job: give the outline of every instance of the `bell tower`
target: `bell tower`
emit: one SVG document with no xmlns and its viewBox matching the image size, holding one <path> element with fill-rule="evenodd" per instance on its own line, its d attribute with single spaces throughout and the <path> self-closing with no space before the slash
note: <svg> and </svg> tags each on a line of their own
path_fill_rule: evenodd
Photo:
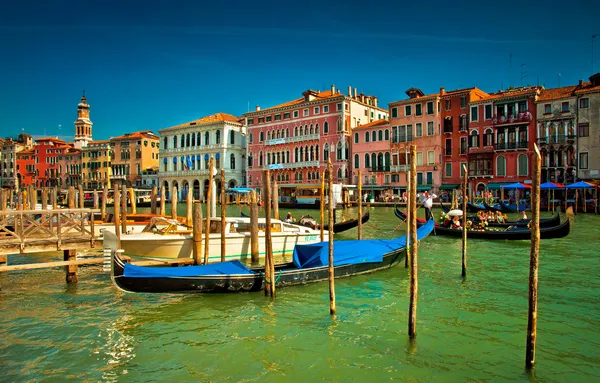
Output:
<svg viewBox="0 0 600 383">
<path fill-rule="evenodd" d="M 74 141 L 75 143 L 75 147 L 78 148 L 86 147 L 91 140 L 92 142 L 92 126 L 93 124 L 89 118 L 90 109 L 90 105 L 87 103 L 84 89 L 81 101 L 77 106 L 78 112 L 77 119 L 74 124 L 76 129 Z"/>
</svg>

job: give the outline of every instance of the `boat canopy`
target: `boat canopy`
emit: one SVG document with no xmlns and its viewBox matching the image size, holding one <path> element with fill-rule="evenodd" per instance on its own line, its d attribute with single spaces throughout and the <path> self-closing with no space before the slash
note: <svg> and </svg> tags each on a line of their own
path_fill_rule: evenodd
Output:
<svg viewBox="0 0 600 383">
<path fill-rule="evenodd" d="M 238 260 L 233 261 L 212 263 L 206 265 L 179 267 L 147 267 L 128 264 L 124 264 L 124 276 L 132 278 L 148 278 L 183 277 L 191 277 L 215 275 L 246 275 L 254 273 L 246 267 Z"/>
<path fill-rule="evenodd" d="M 389 240 L 380 239 L 370 240 L 350 240 L 334 241 L 334 266 L 378 262 L 382 262 L 384 254 L 400 249 L 406 246 L 406 237 L 403 236 L 398 238 Z M 293 260 L 294 264 L 299 268 L 306 268 L 327 266 L 329 261 L 328 251 L 329 245 L 328 241 L 319 243 L 306 245 L 298 245 L 294 247 Z M 430 221 L 417 230 L 418 241 L 427 236 L 433 230 L 434 221 Z"/>
</svg>

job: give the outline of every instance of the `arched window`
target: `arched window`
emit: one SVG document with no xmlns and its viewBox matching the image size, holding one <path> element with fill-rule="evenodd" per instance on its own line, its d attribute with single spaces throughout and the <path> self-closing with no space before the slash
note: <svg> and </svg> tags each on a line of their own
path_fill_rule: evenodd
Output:
<svg viewBox="0 0 600 383">
<path fill-rule="evenodd" d="M 315 150 L 315 158 L 316 156 L 315 160 L 318 161 L 319 161 L 319 145 L 316 145 Z"/>
<path fill-rule="evenodd" d="M 231 145 L 235 145 L 235 131 L 231 130 L 233 131 L 230 131 L 230 143 Z"/>
<path fill-rule="evenodd" d="M 337 155 L 336 159 L 339 160 L 343 159 L 342 158 L 342 147 L 341 142 L 338 142 L 337 147 Z"/>
<path fill-rule="evenodd" d="M 191 136 L 191 145 L 192 147 L 196 145 L 195 143 L 196 141 L 196 137 L 195 133 L 192 133 Z"/>
<path fill-rule="evenodd" d="M 501 155 L 496 158 L 496 176 L 506 176 L 506 160 L 504 156 Z"/>
<path fill-rule="evenodd" d="M 376 153 L 372 153 L 371 156 L 371 164 L 374 169 L 377 165 L 377 157 Z"/>
<path fill-rule="evenodd" d="M 338 168 L 337 174 L 338 178 L 338 179 L 342 178 L 342 168 Z"/>
<path fill-rule="evenodd" d="M 489 128 L 485 130 L 484 137 L 484 146 L 493 146 L 493 132 L 491 128 Z"/>
<path fill-rule="evenodd" d="M 176 148 L 178 147 L 177 144 L 178 143 L 177 136 L 173 136 L 173 147 Z"/>
<path fill-rule="evenodd" d="M 314 132 L 313 124 L 310 125 L 309 134 L 311 134 L 311 136 Z"/>
<path fill-rule="evenodd" d="M 271 163 L 271 153 L 267 153 L 267 165 L 270 165 Z"/>
<path fill-rule="evenodd" d="M 210 139 L 209 141 L 210 135 L 209 137 L 209 132 L 205 132 L 205 145 L 209 145 L 210 143 Z"/>
<path fill-rule="evenodd" d="M 378 132 L 378 139 L 379 141 L 383 141 L 383 132 L 384 131 L 380 130 Z"/>
<path fill-rule="evenodd" d="M 355 132 L 354 137 L 354 144 L 358 144 L 359 142 L 359 133 L 357 132 Z"/>
<path fill-rule="evenodd" d="M 190 137 L 190 135 L 189 132 L 186 136 L 186 147 L 190 147 L 191 142 Z"/>
<path fill-rule="evenodd" d="M 259 134 L 259 142 L 263 142 L 264 140 L 264 132 L 261 131 Z"/>
<path fill-rule="evenodd" d="M 479 147 L 479 134 L 477 130 L 473 130 L 470 134 L 470 138 L 469 147 L 471 147 L 475 148 Z"/>
<path fill-rule="evenodd" d="M 263 158 L 263 154 L 261 151 L 259 154 L 259 166 L 262 167 L 264 162 Z"/>
<path fill-rule="evenodd" d="M 365 168 L 369 168 L 370 166 L 370 157 L 368 153 L 365 153 L 364 158 L 365 156 Z"/>
<path fill-rule="evenodd" d="M 163 149 L 167 149 L 168 147 L 168 138 L 166 137 L 164 137 L 163 142 Z"/>
<path fill-rule="evenodd" d="M 348 145 L 344 145 L 344 158 L 346 161 L 349 157 L 349 147 Z"/>
<path fill-rule="evenodd" d="M 182 134 L 180 140 L 180 146 L 181 148 L 185 147 L 185 135 Z"/>
<path fill-rule="evenodd" d="M 384 164 L 384 158 L 383 153 L 379 153 L 377 156 L 377 167 L 381 170 L 383 168 Z"/>
<path fill-rule="evenodd" d="M 305 125 L 304 128 L 304 135 L 308 135 L 308 125 Z"/>
<path fill-rule="evenodd" d="M 389 129 L 385 129 L 384 136 L 386 138 L 383 138 L 387 141 L 388 141 L 390 137 L 389 136 Z"/>
<path fill-rule="evenodd" d="M 236 168 L 236 164 L 235 155 L 232 153 L 230 156 L 230 169 L 234 169 Z"/>
<path fill-rule="evenodd" d="M 309 161 L 309 148 L 307 145 L 305 148 L 305 155 L 304 159 L 305 157 L 304 161 Z"/>
<path fill-rule="evenodd" d="M 323 161 L 327 161 L 329 158 L 329 147 L 327 143 L 324 146 L 324 150 Z"/>
<path fill-rule="evenodd" d="M 370 137 L 369 132 L 365 132 L 365 143 L 371 142 L 370 141 Z"/>
<path fill-rule="evenodd" d="M 300 147 L 300 161 L 303 161 L 304 155 L 304 148 L 302 147 Z"/>
<path fill-rule="evenodd" d="M 288 127 L 286 130 L 286 137 L 290 137 L 290 130 Z M 289 177 L 289 173 L 287 176 Z"/>
<path fill-rule="evenodd" d="M 253 165 L 253 157 L 251 153 L 248 157 L 248 167 L 252 167 Z"/>
<path fill-rule="evenodd" d="M 329 132 L 329 125 L 327 121 L 325 121 L 324 124 L 324 134 L 328 134 Z"/>
<path fill-rule="evenodd" d="M 298 136 L 298 127 L 296 127 L 298 126 L 294 127 L 294 136 Z"/>
<path fill-rule="evenodd" d="M 299 150 L 297 146 L 294 150 L 295 155 L 294 156 L 294 162 L 299 162 Z"/>
<path fill-rule="evenodd" d="M 355 154 L 354 157 L 354 167 L 355 169 L 359 169 L 360 167 L 360 156 L 357 154 Z"/>
<path fill-rule="evenodd" d="M 518 157 L 518 175 L 521 176 L 527 176 L 528 174 L 528 159 L 527 155 L 521 153 Z"/>
<path fill-rule="evenodd" d="M 377 140 L 377 138 L 376 131 L 372 131 L 371 134 L 371 140 L 372 142 L 376 142 Z"/>
<path fill-rule="evenodd" d="M 385 155 L 385 161 L 384 166 L 389 167 L 390 165 L 390 152 L 386 152 Z"/>
<path fill-rule="evenodd" d="M 318 122 L 315 126 L 315 132 L 313 133 L 318 134 L 319 134 L 319 125 Z"/>
<path fill-rule="evenodd" d="M 219 130 L 218 129 L 215 133 L 216 138 L 215 142 L 217 145 L 221 143 L 221 139 L 220 135 L 221 135 Z"/>
<path fill-rule="evenodd" d="M 314 148 L 312 145 L 310 148 L 310 161 L 314 161 Z"/>
</svg>

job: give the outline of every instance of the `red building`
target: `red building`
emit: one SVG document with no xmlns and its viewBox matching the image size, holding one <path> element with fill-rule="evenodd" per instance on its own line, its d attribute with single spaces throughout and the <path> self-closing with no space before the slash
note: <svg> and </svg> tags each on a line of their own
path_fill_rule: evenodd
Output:
<svg viewBox="0 0 600 383">
<path fill-rule="evenodd" d="M 446 92 L 444 88 L 440 88 L 440 110 L 442 125 L 443 167 L 442 184 L 441 189 L 445 189 L 450 190 L 459 186 L 464 175 L 462 165 L 468 166 L 468 159 L 469 111 L 469 105 L 490 95 L 475 87 Z"/>
<path fill-rule="evenodd" d="M 378 191 L 373 193 L 377 197 L 384 190 L 392 190 L 392 182 L 399 182 L 399 176 L 390 173 L 391 169 L 391 163 L 390 124 L 387 120 L 378 120 L 353 128 L 352 150 L 353 156 L 353 172 L 355 176 L 352 182 L 358 184 L 357 174 L 360 169 L 363 179 L 363 186 L 365 190 L 369 190 Z"/>
<path fill-rule="evenodd" d="M 37 175 L 36 168 L 36 161 L 35 148 L 27 149 L 21 151 L 16 154 L 16 163 L 17 175 L 19 182 L 20 187 L 26 187 L 31 185 L 35 185 Z"/>
<path fill-rule="evenodd" d="M 497 190 L 502 183 L 523 182 L 530 182 L 531 172 L 530 155 L 537 137 L 536 128 L 536 107 L 535 103 L 543 88 L 539 87 L 524 87 L 497 92 L 470 104 L 470 113 L 468 147 L 469 186 L 476 191 L 483 191 L 486 187 L 491 190 Z"/>
<path fill-rule="evenodd" d="M 49 187 L 58 186 L 59 173 L 58 164 L 58 158 L 68 147 L 65 141 L 50 137 L 38 139 L 37 138 L 34 149 L 37 157 L 36 164 L 36 172 L 37 176 L 35 185 L 38 187 Z"/>
</svg>

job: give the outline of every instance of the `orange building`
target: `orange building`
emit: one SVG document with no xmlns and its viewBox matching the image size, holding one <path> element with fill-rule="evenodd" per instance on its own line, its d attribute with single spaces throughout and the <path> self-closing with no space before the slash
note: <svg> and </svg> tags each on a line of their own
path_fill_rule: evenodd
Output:
<svg viewBox="0 0 600 383">
<path fill-rule="evenodd" d="M 159 163 L 159 137 L 150 131 L 139 131 L 141 132 L 128 133 L 121 136 L 111 138 L 110 143 L 112 154 L 111 169 L 112 167 L 112 174 L 111 178 L 113 182 L 124 183 L 128 186 L 142 186 L 142 174 L 143 170 L 154 167 L 158 167 Z"/>
</svg>

